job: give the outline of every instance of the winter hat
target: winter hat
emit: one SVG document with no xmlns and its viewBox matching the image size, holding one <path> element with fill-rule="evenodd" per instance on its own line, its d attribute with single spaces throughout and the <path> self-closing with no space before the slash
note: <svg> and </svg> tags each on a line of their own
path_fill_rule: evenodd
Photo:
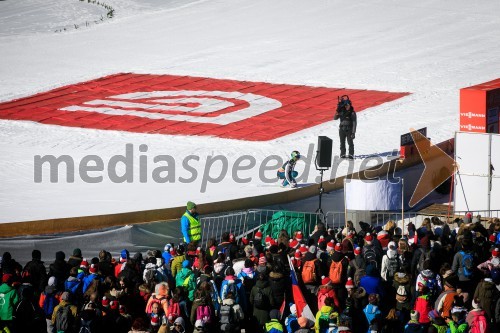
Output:
<svg viewBox="0 0 500 333">
<path fill-rule="evenodd" d="M 269 246 L 271 245 L 272 237 L 268 236 L 267 235 L 265 239 L 265 243 L 268 247 Z"/>
<path fill-rule="evenodd" d="M 129 251 L 125 249 L 121 251 L 120 258 L 120 262 L 124 262 L 128 260 L 129 258 Z"/>
<path fill-rule="evenodd" d="M 199 329 L 203 329 L 204 325 L 204 322 L 202 320 L 198 319 L 199 320 L 196 320 L 195 324 L 195 328 L 201 330 Z"/>
<path fill-rule="evenodd" d="M 333 241 L 329 241 L 327 244 L 327 248 L 326 248 L 329 253 L 331 251 L 334 250 L 335 244 L 334 245 Z"/>
<path fill-rule="evenodd" d="M 172 248 L 172 245 L 169 243 L 167 243 L 164 247 L 164 251 L 166 252 L 170 252 Z"/>
<path fill-rule="evenodd" d="M 367 233 L 365 237 L 364 238 L 364 239 L 367 244 L 371 244 L 373 240 L 373 236 L 369 233 Z"/>
<path fill-rule="evenodd" d="M 253 238 L 260 240 L 261 240 L 263 235 L 261 231 L 257 231 L 255 234 L 255 237 Z"/>
<path fill-rule="evenodd" d="M 109 299 L 105 296 L 103 296 L 101 303 L 103 307 L 108 307 L 110 303 Z"/>
<path fill-rule="evenodd" d="M 56 252 L 56 260 L 61 261 L 65 259 L 65 255 L 64 252 L 60 251 Z"/>
<path fill-rule="evenodd" d="M 121 314 L 125 314 L 126 312 L 126 307 L 124 305 L 120 305 L 119 308 L 119 313 Z"/>
<path fill-rule="evenodd" d="M 94 274 L 97 273 L 97 266 L 96 264 L 92 264 L 91 266 L 90 264 L 89 272 Z"/>
<path fill-rule="evenodd" d="M 318 241 L 318 244 L 326 241 L 325 240 L 325 239 L 323 235 L 321 235 Z"/>
<path fill-rule="evenodd" d="M 48 286 L 56 286 L 56 278 L 53 276 L 51 276 L 48 281 Z"/>
<path fill-rule="evenodd" d="M 419 312 L 415 310 L 412 310 L 410 314 L 411 321 L 418 321 L 420 316 Z"/>
<path fill-rule="evenodd" d="M 269 317 L 272 319 L 279 319 L 280 317 L 280 313 L 278 309 L 272 309 L 269 314 Z"/>
<path fill-rule="evenodd" d="M 297 314 L 296 309 L 296 305 L 294 303 L 290 303 L 289 307 L 290 311 L 290 312 L 292 315 L 296 315 Z"/>
<path fill-rule="evenodd" d="M 342 249 L 342 247 L 340 243 L 336 243 L 334 250 L 337 252 L 340 252 Z"/>
<path fill-rule="evenodd" d="M 301 254 L 300 250 L 296 250 L 294 256 L 296 259 L 301 259 L 302 257 L 302 252 Z"/>
<path fill-rule="evenodd" d="M 388 243 L 388 248 L 391 250 L 396 250 L 397 248 L 396 243 L 393 241 L 392 241 Z"/>
<path fill-rule="evenodd" d="M 499 257 L 500 253 L 500 249 L 498 248 L 494 248 L 492 252 L 492 256 L 495 257 Z"/>
<path fill-rule="evenodd" d="M 197 207 L 197 206 L 194 202 L 190 201 L 188 201 L 186 205 L 187 210 L 191 210 Z"/>
<path fill-rule="evenodd" d="M 377 276 L 377 269 L 375 265 L 373 264 L 368 264 L 365 269 L 366 275 L 371 276 Z"/>
<path fill-rule="evenodd" d="M 313 254 L 317 253 L 316 252 L 316 246 L 312 245 L 310 246 L 308 251 Z"/>
<path fill-rule="evenodd" d="M 110 302 L 110 308 L 113 310 L 117 310 L 119 307 L 119 302 L 115 300 L 114 300 Z"/>
<path fill-rule="evenodd" d="M 361 248 L 360 247 L 356 247 L 354 250 L 354 254 L 356 255 L 360 255 L 361 253 Z"/>
<path fill-rule="evenodd" d="M 383 230 L 377 234 L 377 238 L 379 241 L 383 249 L 386 249 L 388 245 L 390 238 L 390 237 L 387 231 Z"/>
<path fill-rule="evenodd" d="M 302 254 L 306 254 L 304 253 L 308 252 L 308 249 L 306 245 L 305 244 L 301 244 L 300 248 L 299 249 Z"/>
<path fill-rule="evenodd" d="M 80 248 L 75 248 L 73 251 L 73 256 L 78 257 L 82 257 L 82 253 Z"/>
<path fill-rule="evenodd" d="M 434 309 L 435 310 L 433 310 L 428 313 L 428 317 L 432 320 L 434 321 L 435 320 L 440 317 L 440 315 L 438 311 Z"/>
<path fill-rule="evenodd" d="M 188 268 L 192 265 L 191 264 L 189 260 L 184 260 L 182 263 L 182 267 L 184 268 Z"/>
<path fill-rule="evenodd" d="M 298 231 L 295 235 L 295 239 L 300 242 L 301 240 L 302 242 L 303 236 L 303 235 L 301 231 Z"/>
<path fill-rule="evenodd" d="M 293 249 L 297 247 L 299 243 L 298 241 L 294 239 L 290 239 L 289 243 L 289 247 Z"/>
<path fill-rule="evenodd" d="M 241 238 L 242 244 L 247 245 L 249 244 L 249 241 L 247 237 L 245 236 L 244 236 Z"/>
<path fill-rule="evenodd" d="M 322 276 L 321 279 L 321 284 L 323 285 L 327 285 L 331 281 L 329 277 Z"/>
<path fill-rule="evenodd" d="M 300 327 L 302 328 L 306 328 L 308 325 L 308 319 L 304 317 L 299 317 L 297 321 Z"/>
<path fill-rule="evenodd" d="M 489 236 L 489 241 L 492 243 L 496 243 L 496 233 L 494 233 Z"/>
<path fill-rule="evenodd" d="M 88 259 L 83 258 L 83 259 L 80 264 L 80 268 L 87 269 L 89 265 L 88 261 L 86 260 Z"/>
<path fill-rule="evenodd" d="M 40 260 L 41 258 L 41 253 L 40 251 L 35 249 L 35 250 L 32 251 L 32 257 L 33 259 L 37 259 Z"/>
<path fill-rule="evenodd" d="M 63 292 L 61 296 L 61 300 L 68 301 L 69 301 L 70 296 L 69 292 L 65 291 L 66 292 Z"/>
<path fill-rule="evenodd" d="M 13 275 L 11 274 L 3 274 L 2 279 L 2 283 L 4 283 L 8 284 L 12 281 Z"/>
<path fill-rule="evenodd" d="M 345 285 L 345 288 L 348 289 L 352 289 L 354 288 L 354 284 L 352 278 L 349 277 Z"/>
<path fill-rule="evenodd" d="M 265 256 L 261 256 L 259 259 L 258 263 L 260 264 L 258 265 L 266 265 L 267 261 L 267 260 Z"/>
</svg>

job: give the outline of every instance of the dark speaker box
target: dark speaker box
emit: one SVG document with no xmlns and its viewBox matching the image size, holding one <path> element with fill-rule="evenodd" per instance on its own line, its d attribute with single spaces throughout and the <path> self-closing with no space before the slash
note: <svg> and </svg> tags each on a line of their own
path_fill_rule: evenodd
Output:
<svg viewBox="0 0 500 333">
<path fill-rule="evenodd" d="M 329 138 L 325 136 L 320 136 L 319 135 L 318 140 L 317 166 L 320 168 L 330 168 L 332 164 L 332 139 Z"/>
</svg>

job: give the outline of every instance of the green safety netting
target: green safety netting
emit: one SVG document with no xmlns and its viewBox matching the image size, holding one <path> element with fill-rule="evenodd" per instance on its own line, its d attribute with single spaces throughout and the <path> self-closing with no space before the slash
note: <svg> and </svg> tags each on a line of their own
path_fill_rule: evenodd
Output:
<svg viewBox="0 0 500 333">
<path fill-rule="evenodd" d="M 294 233 L 294 232 L 300 230 L 306 235 L 310 234 L 314 228 L 316 224 L 317 220 L 317 214 L 311 213 L 302 213 L 286 211 L 280 211 L 273 214 L 270 220 L 268 221 L 259 228 L 264 236 L 270 236 L 275 239 L 278 237 L 279 233 L 283 229 L 287 231 L 291 237 Z"/>
</svg>

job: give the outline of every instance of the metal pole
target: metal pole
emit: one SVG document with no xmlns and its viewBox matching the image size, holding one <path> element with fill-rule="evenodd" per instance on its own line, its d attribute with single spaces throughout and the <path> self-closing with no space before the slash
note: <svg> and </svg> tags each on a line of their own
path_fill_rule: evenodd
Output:
<svg viewBox="0 0 500 333">
<path fill-rule="evenodd" d="M 487 217 L 491 217 L 490 215 L 491 199 L 492 179 L 492 171 L 491 156 L 492 136 L 493 135 L 489 134 L 489 138 L 488 157 L 488 185 L 489 183 L 488 190 L 487 210 Z"/>
<path fill-rule="evenodd" d="M 346 193 L 346 179 L 345 177 L 343 181 L 344 183 L 344 206 L 345 222 L 345 227 L 347 227 L 347 210 Z"/>
</svg>

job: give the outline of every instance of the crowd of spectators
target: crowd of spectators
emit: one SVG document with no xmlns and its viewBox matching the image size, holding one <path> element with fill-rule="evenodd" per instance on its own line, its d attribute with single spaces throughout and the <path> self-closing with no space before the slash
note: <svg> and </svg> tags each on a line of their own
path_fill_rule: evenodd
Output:
<svg viewBox="0 0 500 333">
<path fill-rule="evenodd" d="M 67 260 L 64 251 L 55 252 L 55 260 L 48 265 L 41 261 L 41 251 L 32 250 L 32 260 L 23 266 L 8 251 L 2 254 L 0 266 L 0 332 L 157 332 L 190 333 L 213 332 L 230 333 L 239 332 L 266 333 L 407 332 L 437 333 L 452 332 L 500 332 L 500 221 L 496 220 L 486 229 L 477 217 L 466 216 L 463 220 L 454 221 L 453 228 L 437 219 L 425 219 L 418 229 L 411 223 L 402 230 L 391 221 L 382 227 L 375 228 L 361 221 L 357 231 L 350 221 L 342 230 L 331 230 L 319 221 L 311 235 L 305 235 L 299 230 L 290 235 L 283 229 L 276 240 L 259 232 L 238 239 L 226 231 L 220 240 L 210 239 L 203 249 L 195 244 L 166 244 L 163 251 L 157 249 L 131 255 L 125 248 L 116 259 L 106 249 L 94 254 L 75 249 Z M 292 286 L 291 274 L 295 274 L 308 309 L 297 301 L 297 292 Z M 306 315 L 309 308 L 313 316 Z"/>
</svg>

